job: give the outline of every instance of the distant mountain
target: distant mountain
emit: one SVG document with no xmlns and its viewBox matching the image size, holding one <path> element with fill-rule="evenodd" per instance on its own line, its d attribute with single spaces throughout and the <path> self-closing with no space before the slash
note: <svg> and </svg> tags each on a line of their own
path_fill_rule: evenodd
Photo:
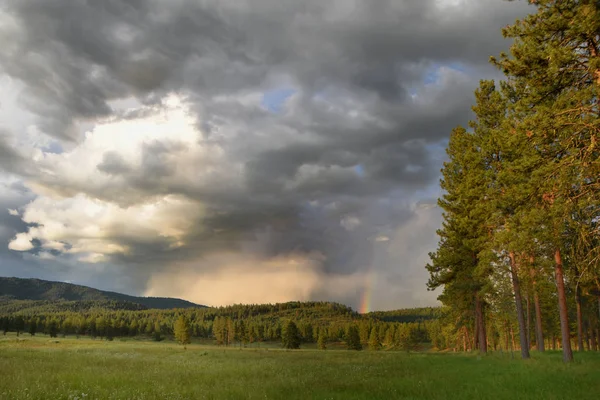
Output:
<svg viewBox="0 0 600 400">
<path fill-rule="evenodd" d="M 114 292 L 100 290 L 84 286 L 62 282 L 58 282 L 35 279 L 12 278 L 0 277 L 0 300 L 20 300 L 86 302 L 104 302 L 131 303 L 142 306 L 142 308 L 163 309 L 205 307 L 185 300 L 174 298 L 150 297 L 142 297 L 132 296 Z M 130 308 L 137 308 L 134 305 Z"/>
</svg>

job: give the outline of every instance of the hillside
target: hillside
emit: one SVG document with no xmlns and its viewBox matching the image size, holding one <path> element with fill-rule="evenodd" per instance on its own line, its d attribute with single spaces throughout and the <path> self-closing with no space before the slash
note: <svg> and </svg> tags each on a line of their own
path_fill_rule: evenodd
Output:
<svg viewBox="0 0 600 400">
<path fill-rule="evenodd" d="M 0 299 L 11 300 L 59 301 L 76 302 L 103 302 L 132 303 L 143 306 L 142 308 L 161 309 L 204 307 L 181 299 L 173 298 L 151 297 L 142 297 L 132 296 L 114 292 L 100 290 L 84 286 L 61 282 L 56 282 L 37 279 L 29 279 L 0 277 Z M 129 306 L 128 309 L 135 309 L 136 307 Z"/>
<path fill-rule="evenodd" d="M 442 307 L 426 307 L 424 308 L 412 308 L 384 311 L 375 311 L 365 314 L 367 316 L 381 321 L 390 322 L 411 323 L 415 322 L 439 319 L 442 314 Z"/>
</svg>

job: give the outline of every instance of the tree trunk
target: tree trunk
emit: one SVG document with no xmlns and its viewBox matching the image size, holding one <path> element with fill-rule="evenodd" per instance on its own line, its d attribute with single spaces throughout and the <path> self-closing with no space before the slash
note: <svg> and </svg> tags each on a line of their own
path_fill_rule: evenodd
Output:
<svg viewBox="0 0 600 400">
<path fill-rule="evenodd" d="M 531 349 L 532 345 L 531 340 L 531 313 L 530 308 L 531 310 L 530 303 L 530 295 L 531 294 L 527 293 L 526 302 L 526 325 L 527 337 L 528 349 Z"/>
<path fill-rule="evenodd" d="M 588 328 L 589 324 L 589 320 L 586 319 L 586 321 L 584 321 L 583 331 L 584 337 L 584 344 L 587 351 L 591 351 L 592 348 L 590 342 L 589 330 Z"/>
<path fill-rule="evenodd" d="M 487 345 L 485 324 L 484 315 L 484 305 L 478 293 L 475 297 L 476 319 L 476 325 L 478 348 L 481 353 L 487 353 Z"/>
<path fill-rule="evenodd" d="M 535 270 L 533 267 L 533 256 L 530 261 L 532 262 L 532 266 L 530 270 L 530 274 L 532 281 L 534 301 L 535 317 L 535 329 L 537 350 L 541 352 L 545 352 L 544 342 L 542 322 L 541 311 L 541 307 L 539 297 L 537 290 L 537 283 L 535 277 Z"/>
<path fill-rule="evenodd" d="M 519 335 L 521 351 L 521 355 L 524 360 L 530 358 L 527 336 L 525 320 L 523 311 L 523 307 L 519 280 L 514 252 L 509 252 L 510 262 L 510 268 L 515 298 L 517 317 L 519 329 Z"/>
<path fill-rule="evenodd" d="M 510 322 L 506 321 L 505 326 L 505 347 L 508 352 L 509 349 L 509 335 L 510 337 L 509 323 Z"/>
<path fill-rule="evenodd" d="M 573 362 L 573 355 L 571 347 L 567 304 L 564 281 L 562 260 L 560 250 L 556 249 L 554 254 L 555 260 L 555 278 L 557 287 L 559 312 L 561 329 L 561 337 L 563 352 L 563 362 Z"/>
<path fill-rule="evenodd" d="M 511 341 L 511 353 L 515 348 L 516 350 L 516 345 L 513 328 L 512 325 L 509 325 Z"/>
<path fill-rule="evenodd" d="M 468 334 L 467 328 L 465 325 L 463 328 L 463 346 L 464 352 L 467 352 Z"/>
<path fill-rule="evenodd" d="M 592 326 L 590 329 L 590 333 L 589 333 L 591 341 L 591 348 L 593 351 L 597 351 L 598 350 L 596 337 L 595 332 L 595 331 Z"/>
<path fill-rule="evenodd" d="M 576 290 L 575 296 L 576 300 L 576 308 L 577 330 L 577 346 L 579 352 L 584 351 L 583 336 L 583 323 L 581 303 L 581 295 L 579 285 L 577 285 Z"/>
<path fill-rule="evenodd" d="M 478 342 L 479 334 L 479 323 L 477 314 L 477 310 L 476 311 L 475 314 L 476 317 L 475 320 L 473 338 L 473 349 L 477 349 L 479 345 L 479 340 Z M 476 307 L 476 309 L 478 309 L 477 308 L 477 304 Z"/>
<path fill-rule="evenodd" d="M 470 352 L 473 348 L 472 338 L 469 327 L 465 327 L 465 330 L 467 342 L 467 351 L 469 351 Z"/>
</svg>

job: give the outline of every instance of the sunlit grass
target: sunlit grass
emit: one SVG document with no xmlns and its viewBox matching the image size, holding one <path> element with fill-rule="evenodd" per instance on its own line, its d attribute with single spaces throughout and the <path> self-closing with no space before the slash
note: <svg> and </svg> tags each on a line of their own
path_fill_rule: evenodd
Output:
<svg viewBox="0 0 600 400">
<path fill-rule="evenodd" d="M 474 354 L 408 354 L 400 352 L 354 352 L 342 350 L 319 351 L 315 350 L 285 351 L 278 349 L 227 349 L 195 344 L 185 350 L 172 342 L 113 341 L 67 338 L 51 339 L 45 336 L 17 338 L 11 335 L 0 338 L 0 399 L 168 399 L 238 398 L 327 399 L 416 399 L 597 399 L 600 393 L 600 355 L 596 353 L 576 354 L 577 362 L 564 366 L 559 353 L 535 354 L 532 360 L 522 361 L 507 354 L 497 354 L 480 357 Z"/>
</svg>

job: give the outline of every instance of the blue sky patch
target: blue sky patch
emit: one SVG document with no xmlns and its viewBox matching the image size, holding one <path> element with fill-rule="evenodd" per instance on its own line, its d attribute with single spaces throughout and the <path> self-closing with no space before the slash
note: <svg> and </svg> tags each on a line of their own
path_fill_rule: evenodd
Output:
<svg viewBox="0 0 600 400">
<path fill-rule="evenodd" d="M 363 177 L 365 174 L 364 167 L 360 164 L 359 164 L 354 167 L 354 170 L 358 176 Z"/>
<path fill-rule="evenodd" d="M 433 84 L 437 82 L 440 78 L 440 69 L 444 67 L 463 73 L 467 72 L 465 65 L 459 62 L 453 62 L 449 63 L 433 63 L 427 70 L 424 77 L 424 84 Z"/>
<path fill-rule="evenodd" d="M 41 149 L 43 152 L 48 153 L 60 154 L 64 152 L 64 150 L 62 146 L 59 142 L 53 141 L 46 146 Z"/>
<path fill-rule="evenodd" d="M 261 104 L 267 109 L 273 113 L 277 113 L 281 112 L 284 104 L 287 99 L 297 92 L 295 89 L 287 88 L 279 88 L 264 93 Z"/>
</svg>

